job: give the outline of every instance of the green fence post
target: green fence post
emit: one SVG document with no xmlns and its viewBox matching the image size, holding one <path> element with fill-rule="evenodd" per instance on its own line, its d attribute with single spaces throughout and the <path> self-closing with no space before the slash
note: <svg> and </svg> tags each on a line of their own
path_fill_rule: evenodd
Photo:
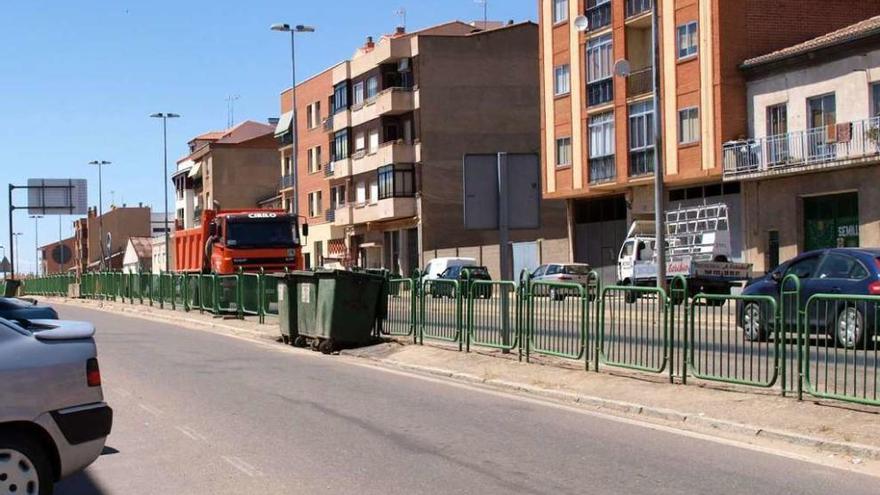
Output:
<svg viewBox="0 0 880 495">
<path fill-rule="evenodd" d="M 244 319 L 243 302 L 243 269 L 239 266 L 239 272 L 236 276 L 236 294 L 237 304 L 236 302 L 237 310 L 237 317 L 240 319 Z"/>
<path fill-rule="evenodd" d="M 801 330 L 800 299 L 800 279 L 794 274 L 789 274 L 783 278 L 781 286 L 781 297 L 779 326 L 783 329 L 779 338 L 781 345 L 781 366 L 782 388 L 782 396 L 785 397 L 788 387 L 788 371 L 787 366 L 788 356 L 786 352 L 787 343 L 786 330 L 787 327 L 785 318 L 787 306 L 786 302 L 788 297 L 793 296 L 794 313 L 796 340 L 797 350 L 796 348 L 798 367 L 798 382 L 796 385 L 798 396 L 798 401 L 802 399 L 801 392 L 802 384 L 800 379 L 802 376 L 801 362 L 802 358 L 801 351 Z M 793 290 L 787 288 L 789 281 L 793 284 Z"/>
<path fill-rule="evenodd" d="M 257 279 L 257 288 L 258 294 L 257 298 L 258 304 L 258 320 L 260 324 L 265 324 L 265 317 L 266 313 L 265 308 L 266 301 L 265 292 L 266 283 L 265 278 L 265 271 L 263 267 L 260 267 Z"/>
</svg>

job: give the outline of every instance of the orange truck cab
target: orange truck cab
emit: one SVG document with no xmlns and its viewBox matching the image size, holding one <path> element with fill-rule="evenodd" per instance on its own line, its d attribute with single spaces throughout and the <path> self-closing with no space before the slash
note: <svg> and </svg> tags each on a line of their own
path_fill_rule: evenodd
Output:
<svg viewBox="0 0 880 495">
<path fill-rule="evenodd" d="M 300 234 L 304 237 L 308 235 L 308 224 L 303 224 L 301 233 L 296 217 L 281 210 L 203 210 L 200 226 L 184 230 L 177 230 L 174 234 L 175 272 L 233 274 L 239 271 L 254 272 L 264 269 L 268 272 L 282 271 L 285 267 L 293 270 L 302 269 L 304 263 L 301 249 Z"/>
</svg>

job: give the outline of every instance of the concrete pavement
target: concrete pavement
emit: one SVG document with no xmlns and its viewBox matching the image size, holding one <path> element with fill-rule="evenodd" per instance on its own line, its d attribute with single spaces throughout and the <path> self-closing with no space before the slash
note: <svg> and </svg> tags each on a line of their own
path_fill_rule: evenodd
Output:
<svg viewBox="0 0 880 495">
<path fill-rule="evenodd" d="M 102 457 L 83 474 L 60 485 L 58 493 L 471 493 L 829 493 L 876 493 L 879 479 L 652 426 L 592 415 L 571 408 L 378 369 L 268 343 L 250 341 L 82 308 L 58 305 L 62 318 L 91 320 L 97 324 L 99 352 L 107 399 L 116 411 L 116 424 L 107 445 L 119 451 Z"/>
</svg>

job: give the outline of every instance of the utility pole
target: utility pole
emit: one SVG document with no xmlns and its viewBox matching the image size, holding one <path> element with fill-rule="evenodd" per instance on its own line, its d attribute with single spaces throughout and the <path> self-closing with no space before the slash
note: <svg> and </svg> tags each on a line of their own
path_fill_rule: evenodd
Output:
<svg viewBox="0 0 880 495">
<path fill-rule="evenodd" d="M 35 223 L 35 229 L 34 233 L 35 237 L 35 267 L 34 272 L 36 276 L 39 276 L 40 271 L 39 250 L 38 222 L 39 218 L 40 219 L 44 217 L 41 215 L 32 215 L 31 218 L 33 218 Z"/>
<path fill-rule="evenodd" d="M 657 268 L 657 288 L 666 289 L 666 250 L 664 173 L 665 171 L 662 146 L 662 133 L 660 103 L 660 74 L 659 65 L 660 61 L 659 46 L 659 8 L 655 1 L 652 11 L 652 51 L 653 57 L 652 72 L 654 116 L 653 120 L 655 161 L 654 166 L 654 186 L 655 230 L 656 244 L 655 248 Z"/>
<path fill-rule="evenodd" d="M 164 209 L 164 234 L 165 256 L 165 271 L 170 273 L 170 250 L 169 246 L 170 242 L 169 210 L 168 187 L 168 164 L 167 141 L 167 120 L 170 118 L 180 118 L 179 114 L 164 112 L 166 113 L 156 113 L 149 116 L 152 118 L 161 118 L 163 122 L 163 148 L 164 152 L 163 173 Z"/>
<path fill-rule="evenodd" d="M 105 251 L 103 227 L 102 186 L 102 167 L 111 164 L 111 161 L 99 160 L 92 160 L 89 164 L 98 166 L 98 186 L 99 192 L 98 213 L 99 235 L 100 258 L 99 265 L 100 269 L 103 270 L 105 261 Z"/>
<path fill-rule="evenodd" d="M 488 0 L 474 0 L 475 2 L 476 3 L 482 5 L 483 9 L 483 25 L 482 29 L 487 29 L 488 17 Z"/>
</svg>

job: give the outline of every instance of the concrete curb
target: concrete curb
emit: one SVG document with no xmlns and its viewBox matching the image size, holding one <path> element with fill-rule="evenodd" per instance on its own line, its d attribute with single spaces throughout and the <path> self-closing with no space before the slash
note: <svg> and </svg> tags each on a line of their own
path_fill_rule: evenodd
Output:
<svg viewBox="0 0 880 495">
<path fill-rule="evenodd" d="M 686 413 L 669 409 L 545 388 L 499 379 L 487 379 L 471 374 L 435 367 L 411 364 L 387 358 L 373 356 L 355 351 L 342 353 L 346 356 L 368 361 L 387 368 L 450 379 L 463 383 L 485 386 L 504 391 L 520 393 L 557 402 L 573 404 L 616 415 L 640 416 L 670 423 L 691 426 L 703 432 L 717 431 L 742 436 L 772 440 L 858 458 L 880 460 L 880 447 L 848 442 L 834 441 L 787 431 L 764 428 L 753 425 L 708 417 L 695 413 Z M 95 308 L 124 314 L 144 319 L 169 323 L 205 326 L 239 335 L 246 335 L 262 341 L 276 341 L 274 336 L 263 332 L 201 319 L 182 317 L 181 313 L 161 314 L 167 310 L 149 307 L 145 310 L 136 310 L 144 306 L 128 307 L 119 303 L 96 301 L 69 300 L 65 298 L 59 303 Z"/>
</svg>

